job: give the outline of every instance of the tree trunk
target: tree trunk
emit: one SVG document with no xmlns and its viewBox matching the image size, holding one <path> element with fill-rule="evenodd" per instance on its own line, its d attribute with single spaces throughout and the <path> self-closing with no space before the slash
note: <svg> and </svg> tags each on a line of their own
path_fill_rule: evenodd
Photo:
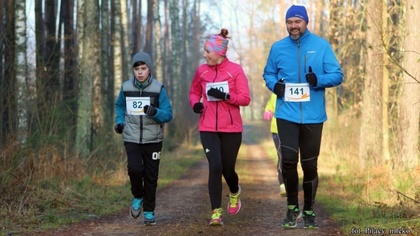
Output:
<svg viewBox="0 0 420 236">
<path fill-rule="evenodd" d="M 6 132 L 7 130 L 7 125 L 6 118 L 7 120 L 6 111 L 7 106 L 6 102 L 7 102 L 6 96 L 0 96 L 0 146 L 3 146 L 5 144 L 5 140 L 7 136 Z M 3 73 L 0 73 L 0 94 L 7 94 L 7 81 L 5 77 L 3 74 L 5 67 L 3 63 L 5 54 L 4 51 L 5 44 L 6 42 L 4 37 L 0 37 L 0 71 Z M 0 22 L 0 35 L 5 35 L 6 25 L 4 22 Z M 6 4 L 4 4 L 6 0 L 0 0 L 1 4 L 0 5 L 0 11 L 1 13 L 5 12 Z"/>
<path fill-rule="evenodd" d="M 155 63 L 154 68 L 155 77 L 158 81 L 162 82 L 162 44 L 163 40 L 162 33 L 162 25 L 160 20 L 161 18 L 160 14 L 159 1 L 155 0 L 153 1 L 154 29 L 154 40 L 155 38 L 154 53 L 155 57 L 154 59 Z"/>
<path fill-rule="evenodd" d="M 168 93 L 170 100 L 173 100 L 173 96 L 171 82 L 170 78 L 171 64 L 171 51 L 170 30 L 170 23 L 169 4 L 169 0 L 165 0 L 164 3 L 164 9 L 165 19 L 164 26 L 163 45 L 162 66 L 163 67 L 162 78 L 162 82 L 166 89 Z"/>
<path fill-rule="evenodd" d="M 129 55 L 133 55 L 140 51 L 141 45 L 141 22 L 142 18 L 141 5 L 141 1 L 135 0 L 131 0 L 131 13 L 132 11 L 131 18 L 132 22 L 131 27 L 131 40 L 130 38 L 131 46 L 131 54 Z"/>
<path fill-rule="evenodd" d="M 26 81 L 27 75 L 27 58 L 26 51 L 27 47 L 26 26 L 26 15 L 25 11 L 26 7 L 25 0 L 15 0 L 15 10 L 16 14 L 15 19 L 16 39 L 15 37 L 16 53 L 16 62 L 15 66 L 16 70 L 17 96 L 16 95 L 17 103 L 17 140 L 22 143 L 25 142 L 28 135 L 28 126 L 27 107 L 28 101 Z"/>
<path fill-rule="evenodd" d="M 202 47 L 201 43 L 202 33 L 200 29 L 201 25 L 201 18 L 200 20 L 201 12 L 201 7 L 200 0 L 194 0 L 192 14 L 191 13 L 192 21 L 192 27 L 191 31 L 192 33 L 191 38 L 189 44 L 191 49 L 196 49 L 195 51 L 190 50 L 189 54 L 190 56 L 188 59 L 188 75 L 186 76 L 185 83 L 187 84 L 187 88 L 189 88 L 196 69 L 197 69 L 200 64 L 200 61 L 202 57 L 201 50 L 197 50 Z M 192 114 L 194 113 L 188 105 L 186 113 L 192 115 L 187 115 L 188 118 L 186 119 L 190 125 L 186 127 L 186 134 L 185 139 L 188 144 L 192 141 L 192 137 L 197 127 L 191 124 L 197 124 L 197 116 Z"/>
<path fill-rule="evenodd" d="M 285 18 L 286 12 L 288 8 L 288 5 L 287 5 L 285 0 L 279 0 L 280 10 L 281 8 L 281 13 L 279 14 L 280 20 L 279 19 L 280 24 L 279 25 L 280 38 L 286 37 L 288 34 L 286 27 L 286 22 Z"/>
<path fill-rule="evenodd" d="M 123 78 L 122 69 L 123 65 L 122 64 L 123 60 L 122 45 L 122 37 L 121 14 L 121 8 L 120 1 L 111 1 L 112 13 L 111 30 L 113 36 L 112 41 L 112 48 L 113 52 L 112 54 L 114 58 L 113 64 L 114 72 L 114 85 L 113 89 L 114 99 L 118 96 L 122 83 L 121 82 L 129 78 Z"/>
<path fill-rule="evenodd" d="M 16 78 L 15 57 L 16 59 L 15 50 L 15 27 L 14 20 L 15 18 L 14 1 L 6 1 L 6 3 L 1 5 L 6 16 L 1 19 L 5 20 L 1 22 L 2 26 L 2 36 L 1 55 L 2 59 L 0 63 L 4 63 L 1 67 L 3 70 L 1 82 L 1 109 L 1 125 L 2 143 L 6 144 L 13 143 L 16 139 L 17 117 L 16 118 L 17 110 L 17 102 L 15 94 L 16 92 Z"/>
<path fill-rule="evenodd" d="M 104 116 L 104 121 L 105 125 L 113 125 L 114 92 L 113 94 L 114 89 L 113 85 L 114 85 L 113 69 L 112 64 L 113 60 L 112 49 L 111 31 L 110 22 L 110 1 L 105 1 L 101 6 L 101 26 L 100 33 L 101 47 L 101 59 L 102 83 L 104 98 L 103 106 Z"/>
<path fill-rule="evenodd" d="M 390 75 L 388 71 L 387 66 L 389 63 L 388 59 L 388 55 L 384 53 L 383 56 L 383 66 L 382 71 L 383 71 L 382 97 L 383 101 L 382 112 L 382 133 L 383 137 L 382 141 L 383 151 L 383 159 L 388 163 L 390 160 L 389 137 L 389 126 L 390 128 L 389 119 L 389 113 L 388 109 L 389 105 L 389 91 L 391 79 L 390 80 Z M 388 4 L 383 3 L 382 16 L 382 31 L 387 33 L 388 27 L 388 19 L 389 15 L 387 13 Z M 388 45 L 383 45 L 385 51 L 387 46 L 388 48 L 389 42 L 384 42 Z"/>
<path fill-rule="evenodd" d="M 92 121 L 92 130 L 95 135 L 100 134 L 104 125 L 104 111 L 103 102 L 104 100 L 102 90 L 102 78 L 100 62 L 100 40 L 99 33 L 100 35 L 99 22 L 99 14 L 89 14 L 95 12 L 99 12 L 99 7 L 96 1 L 87 1 L 90 2 L 86 6 L 86 10 L 87 14 L 86 18 L 87 22 L 89 22 L 86 26 L 86 39 L 87 43 L 83 45 L 87 46 L 84 50 L 89 57 L 85 58 L 85 60 L 89 60 L 89 65 L 90 69 L 88 72 L 88 78 L 92 80 L 93 86 L 93 91 L 92 110 L 93 114 Z M 93 137 L 96 138 L 97 136 Z"/>
<path fill-rule="evenodd" d="M 363 103 L 359 149 L 359 157 L 362 165 L 367 164 L 366 161 L 372 161 L 368 164 L 378 164 L 382 161 L 383 156 L 382 135 L 382 93 L 383 65 L 382 44 L 381 40 L 382 32 L 381 28 L 377 28 L 382 26 L 382 7 L 381 9 L 382 0 L 371 0 L 366 3 L 367 32 L 370 32 L 366 34 L 367 48 L 367 61 L 366 74 L 363 91 Z"/>
<path fill-rule="evenodd" d="M 36 54 L 35 58 L 36 64 L 36 95 L 36 102 L 37 110 L 36 118 L 39 124 L 43 118 L 44 113 L 40 112 L 43 110 L 42 105 L 44 98 L 44 88 L 43 81 L 45 76 L 43 56 L 44 40 L 45 40 L 44 33 L 43 11 L 42 10 L 43 0 L 35 0 L 35 4 L 34 8 L 35 12 L 35 28 Z"/>
<path fill-rule="evenodd" d="M 154 0 L 147 0 L 147 14 L 146 33 L 146 39 L 144 51 L 150 55 L 152 59 L 153 63 L 155 59 L 153 49 L 154 41 L 154 31 L 153 27 L 154 19 L 153 13 L 154 15 L 153 8 L 153 4 Z"/>
<path fill-rule="evenodd" d="M 324 5 L 323 0 L 316 0 L 315 4 L 316 8 L 315 13 L 315 17 L 314 28 L 313 32 L 316 34 L 321 35 L 323 34 L 322 29 L 322 24 L 324 21 L 323 13 Z"/>
<path fill-rule="evenodd" d="M 36 79 L 42 81 L 40 85 L 41 93 L 38 93 L 39 98 L 41 98 L 40 103 L 40 109 L 38 115 L 41 117 L 48 114 L 53 108 L 59 104 L 61 92 L 60 93 L 59 70 L 59 48 L 57 44 L 57 21 L 57 4 L 56 0 L 45 0 L 44 5 L 45 10 L 44 13 L 44 18 L 43 20 L 45 27 L 44 29 L 46 38 L 44 39 L 43 50 L 42 58 L 45 72 L 42 77 Z M 43 119 L 40 120 L 43 122 Z"/>
<path fill-rule="evenodd" d="M 87 158 L 91 152 L 92 146 L 92 114 L 95 112 L 92 112 L 94 102 L 93 89 L 92 90 L 93 83 L 97 82 L 100 76 L 95 68 L 98 68 L 99 62 L 98 41 L 99 43 L 98 35 L 99 29 L 98 18 L 98 14 L 90 14 L 98 11 L 98 5 L 97 1 L 82 0 L 78 0 L 78 20 L 77 27 L 79 47 L 79 85 L 78 112 L 75 152 L 82 158 Z"/>
<path fill-rule="evenodd" d="M 63 91 L 62 95 L 65 102 L 72 115 L 68 118 L 67 128 L 76 126 L 77 118 L 74 114 L 77 114 L 77 102 L 75 98 L 78 96 L 77 89 L 78 84 L 77 51 L 77 47 L 75 38 L 74 21 L 74 0 L 62 0 L 60 13 L 63 24 L 64 29 L 63 30 L 64 35 L 63 40 L 64 48 L 63 46 L 62 60 L 64 61 L 63 72 Z M 71 139 L 74 141 L 75 133 L 73 128 L 71 134 Z"/>
<path fill-rule="evenodd" d="M 122 44 L 122 65 L 123 65 L 122 69 L 123 69 L 122 73 L 123 81 L 131 75 L 132 73 L 131 59 L 130 50 L 128 39 L 128 23 L 127 4 L 127 0 L 120 0 L 121 2 L 121 26 L 122 30 L 121 34 Z"/>
<path fill-rule="evenodd" d="M 139 39 L 136 41 L 137 45 L 137 51 L 138 51 L 142 50 L 142 46 L 144 43 L 144 31 L 142 23 L 142 8 L 143 6 L 142 1 L 139 1 L 138 8 L 139 16 L 141 16 L 139 20 L 139 23 L 137 27 L 136 28 L 137 35 L 139 35 Z M 133 53 L 135 53 L 134 51 Z"/>
<path fill-rule="evenodd" d="M 180 69 L 181 65 L 180 59 L 181 57 L 181 53 L 180 51 L 182 47 L 181 38 L 182 38 L 180 32 L 181 32 L 180 25 L 178 1 L 176 0 L 171 0 L 169 4 L 169 11 L 171 26 L 171 47 L 170 56 L 171 60 L 169 72 L 170 84 L 172 85 L 170 86 L 172 97 L 172 106 L 174 111 L 180 110 L 182 101 L 179 98 L 179 87 L 182 86 Z M 175 124 L 169 127 L 169 133 L 174 134 L 177 126 L 182 118 L 176 115 L 173 122 Z"/>
<path fill-rule="evenodd" d="M 330 6 L 330 10 L 329 23 L 331 24 L 330 29 L 329 36 L 329 40 L 333 49 L 338 56 L 341 53 L 337 50 L 340 39 L 339 38 L 340 33 L 339 32 L 341 27 L 339 26 L 341 11 L 340 13 L 341 6 L 338 0 L 332 0 Z M 332 101 L 332 111 L 331 113 L 333 118 L 336 119 L 338 116 L 338 100 L 337 87 L 330 89 L 329 88 L 326 92 L 327 97 Z M 317 0 L 317 9 L 322 7 L 323 1 Z M 320 34 L 322 34 L 321 21 L 317 27 L 319 27 Z M 322 14 L 321 16 L 316 16 L 316 19 L 322 20 Z M 318 24 L 316 21 L 315 23 L 317 26 Z M 318 9 L 317 12 L 318 14 Z"/>
<path fill-rule="evenodd" d="M 404 73 L 400 103 L 401 115 L 400 119 L 401 139 L 401 156 L 396 157 L 399 161 L 394 165 L 403 169 L 413 168 L 419 164 L 419 128 L 420 106 L 420 81 L 419 77 L 420 73 L 420 65 L 419 61 L 418 50 L 420 47 L 420 30 L 417 24 L 420 16 L 420 1 L 416 0 L 407 0 L 406 7 L 406 23 L 407 35 L 405 36 L 404 47 L 404 69 L 407 73 Z"/>
</svg>

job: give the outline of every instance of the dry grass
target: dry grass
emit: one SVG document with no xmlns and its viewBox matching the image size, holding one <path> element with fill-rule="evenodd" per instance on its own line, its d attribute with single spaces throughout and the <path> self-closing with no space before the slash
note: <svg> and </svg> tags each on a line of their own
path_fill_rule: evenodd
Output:
<svg viewBox="0 0 420 236">
<path fill-rule="evenodd" d="M 87 159 L 81 159 L 73 156 L 67 155 L 64 149 L 50 143 L 34 148 L 29 145 L 25 147 L 9 144 L 6 149 L 0 151 L 0 168 L 5 171 L 0 172 L 0 188 L 1 192 L 0 199 L 0 224 L 2 229 L 11 232 L 17 229 L 29 229 L 37 226 L 41 223 L 47 225 L 72 222 L 81 218 L 91 217 L 89 212 L 109 212 L 119 208 L 117 199 L 125 197 L 124 193 L 119 196 L 111 192 L 122 192 L 118 189 L 125 187 L 125 169 L 117 152 L 111 153 L 105 159 L 102 153 L 98 153 Z M 108 198 L 111 203 L 103 210 L 94 210 L 101 207 L 103 198 Z M 124 168 L 124 177 L 121 173 Z M 99 157 L 102 161 L 97 161 Z"/>
<path fill-rule="evenodd" d="M 380 227 L 386 229 L 393 227 L 405 227 L 416 233 L 420 226 L 420 181 L 420 166 L 416 167 L 409 171 L 396 171 L 388 162 L 378 165 L 371 164 L 363 165 L 360 161 L 358 155 L 359 120 L 351 116 L 341 116 L 338 121 L 332 120 L 328 121 L 325 125 L 319 165 L 319 170 L 322 181 L 320 185 L 319 198 L 336 220 L 343 221 L 344 232 L 349 232 L 352 227 Z M 335 197 L 333 201 L 330 196 Z"/>
</svg>

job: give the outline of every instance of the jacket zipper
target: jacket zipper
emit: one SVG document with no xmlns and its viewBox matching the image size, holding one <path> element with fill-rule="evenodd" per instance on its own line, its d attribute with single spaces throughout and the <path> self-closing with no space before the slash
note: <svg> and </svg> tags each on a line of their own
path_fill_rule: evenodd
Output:
<svg viewBox="0 0 420 236">
<path fill-rule="evenodd" d="M 140 115 L 139 117 L 140 121 L 140 127 L 139 134 L 140 132 L 139 139 L 140 139 L 139 142 L 142 143 L 143 135 L 143 131 L 142 133 L 143 127 L 143 116 Z M 142 92 L 142 91 L 139 87 L 139 94 L 141 98 Z"/>
<path fill-rule="evenodd" d="M 298 82 L 301 83 L 301 79 L 300 64 L 301 61 L 300 54 L 301 56 L 300 51 L 300 41 L 298 38 L 297 42 L 298 50 Z M 299 105 L 300 109 L 300 118 L 302 124 L 303 121 L 303 113 L 302 104 L 300 101 Z M 305 62 L 306 64 L 306 61 Z"/>
<path fill-rule="evenodd" d="M 218 104 L 220 103 L 216 102 L 216 113 L 215 126 L 215 130 L 218 131 Z M 214 83 L 218 75 L 218 65 L 216 64 L 215 66 L 216 74 L 213 80 Z"/>
</svg>

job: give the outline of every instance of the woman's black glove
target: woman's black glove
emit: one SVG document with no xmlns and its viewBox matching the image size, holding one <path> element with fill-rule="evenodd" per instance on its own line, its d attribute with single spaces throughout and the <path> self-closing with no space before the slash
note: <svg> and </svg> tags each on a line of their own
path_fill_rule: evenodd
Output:
<svg viewBox="0 0 420 236">
<path fill-rule="evenodd" d="M 195 103 L 193 107 L 193 111 L 198 114 L 204 112 L 202 111 L 204 107 L 203 104 L 204 103 L 198 102 L 196 103 Z"/>
<path fill-rule="evenodd" d="M 228 98 L 228 94 L 225 93 L 215 88 L 210 88 L 207 93 L 207 95 L 220 99 L 227 100 Z"/>
</svg>

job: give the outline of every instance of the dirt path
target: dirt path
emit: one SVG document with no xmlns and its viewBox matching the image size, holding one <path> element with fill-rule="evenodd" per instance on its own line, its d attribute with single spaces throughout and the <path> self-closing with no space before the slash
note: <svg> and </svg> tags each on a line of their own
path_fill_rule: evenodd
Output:
<svg viewBox="0 0 420 236">
<path fill-rule="evenodd" d="M 246 138 L 241 148 L 245 148 L 246 156 L 240 156 L 237 164 L 242 192 L 241 198 L 242 202 L 242 209 L 236 216 L 224 215 L 224 227 L 211 227 L 207 225 L 211 213 L 207 187 L 208 172 L 207 167 L 207 160 L 204 158 L 195 165 L 188 174 L 171 185 L 157 192 L 157 207 L 155 211 L 157 224 L 153 227 L 144 227 L 142 217 L 136 220 L 129 217 L 128 208 L 116 214 L 91 221 L 78 223 L 67 227 L 50 231 L 44 235 L 148 235 L 152 236 L 163 235 L 175 236 L 180 235 L 283 235 L 336 235 L 340 233 L 320 208 L 316 205 L 315 209 L 320 227 L 318 230 L 303 230 L 303 224 L 300 220 L 297 228 L 292 230 L 284 230 L 280 223 L 285 215 L 286 199 L 280 196 L 276 174 L 275 165 L 269 160 L 265 151 L 261 146 L 247 143 Z M 224 181 L 223 195 L 228 194 L 227 186 Z M 222 199 L 223 206 L 227 205 L 228 197 Z"/>
</svg>

